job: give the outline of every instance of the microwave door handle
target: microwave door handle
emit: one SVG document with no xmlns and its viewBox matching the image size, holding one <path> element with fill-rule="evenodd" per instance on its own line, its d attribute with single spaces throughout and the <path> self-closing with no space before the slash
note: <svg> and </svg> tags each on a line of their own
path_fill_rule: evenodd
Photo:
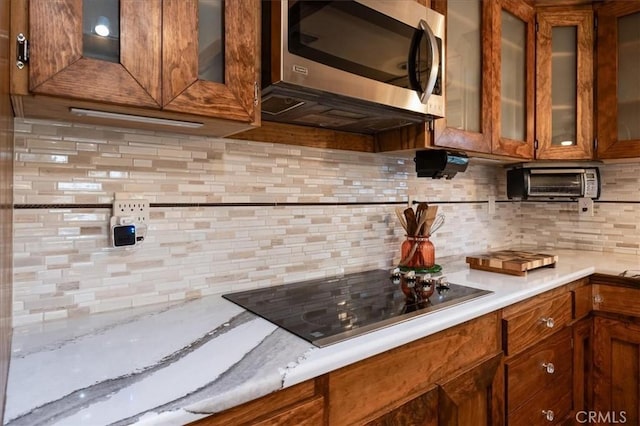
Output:
<svg viewBox="0 0 640 426">
<path fill-rule="evenodd" d="M 421 20 L 419 24 L 419 28 L 414 32 L 410 46 L 407 64 L 408 77 L 411 88 L 417 92 L 422 103 L 426 104 L 427 100 L 433 91 L 436 83 L 440 61 L 440 54 L 435 36 L 425 21 Z M 423 37 L 426 37 L 429 42 L 432 60 L 426 87 L 422 87 L 418 78 L 416 66 L 418 57 L 419 48 Z"/>
</svg>

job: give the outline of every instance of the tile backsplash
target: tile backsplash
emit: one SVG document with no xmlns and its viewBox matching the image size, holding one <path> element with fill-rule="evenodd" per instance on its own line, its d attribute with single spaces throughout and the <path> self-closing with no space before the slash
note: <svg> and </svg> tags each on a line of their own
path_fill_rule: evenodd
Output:
<svg viewBox="0 0 640 426">
<path fill-rule="evenodd" d="M 574 248 L 639 254 L 640 164 L 602 165 L 603 195 L 595 207 L 595 217 L 578 218 L 577 203 L 497 202 L 495 213 L 489 214 L 486 201 L 490 195 L 506 202 L 503 166 L 473 158 L 467 171 L 450 180 L 417 179 L 411 154 L 396 156 L 140 131 L 111 127 L 99 127 L 53 121 L 16 119 L 14 166 L 14 325 L 29 323 L 271 285 L 376 268 L 389 268 L 399 262 L 399 246 L 405 236 L 393 210 L 405 206 L 409 199 L 438 203 L 447 220 L 445 225 L 433 238 L 437 259 L 521 244 L 535 244 L 542 248 Z M 147 234 L 144 244 L 129 250 L 109 248 L 108 230 L 114 193 L 148 200 L 151 204 Z"/>
<path fill-rule="evenodd" d="M 517 205 L 499 202 L 495 214 L 487 214 L 487 196 L 496 196 L 503 170 L 489 164 L 472 162 L 467 171 L 450 180 L 417 179 L 411 154 L 401 157 L 235 140 L 157 133 L 39 120 L 16 120 L 14 185 L 14 277 L 14 320 L 21 324 L 172 300 L 191 298 L 218 292 L 253 288 L 375 268 L 389 268 L 399 261 L 399 247 L 404 235 L 394 212 L 411 198 L 439 203 L 447 222 L 433 238 L 437 258 L 513 244 L 519 232 L 510 225 Z M 149 226 L 144 244 L 131 250 L 109 248 L 108 225 L 115 192 L 151 202 Z"/>
<path fill-rule="evenodd" d="M 594 204 L 594 217 L 579 216 L 576 202 L 522 202 L 517 223 L 520 228 L 520 237 L 525 243 L 547 248 L 579 249 L 640 255 L 640 172 L 640 164 L 632 163 L 608 164 L 600 166 L 601 180 L 601 196 Z"/>
</svg>

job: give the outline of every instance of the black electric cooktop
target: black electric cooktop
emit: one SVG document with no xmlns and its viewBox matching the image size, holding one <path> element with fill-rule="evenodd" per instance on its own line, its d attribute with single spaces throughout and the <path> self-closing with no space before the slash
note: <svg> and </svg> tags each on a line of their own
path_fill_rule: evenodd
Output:
<svg viewBox="0 0 640 426">
<path fill-rule="evenodd" d="M 390 278 L 390 272 L 385 270 L 374 270 L 358 273 L 348 274 L 341 277 L 318 279 L 222 295 L 227 299 L 302 338 L 319 347 L 325 346 L 404 321 L 437 310 L 464 302 L 492 292 L 450 283 L 447 292 L 434 292 L 427 302 L 412 302 L 406 300 L 399 284 L 394 284 Z"/>
</svg>

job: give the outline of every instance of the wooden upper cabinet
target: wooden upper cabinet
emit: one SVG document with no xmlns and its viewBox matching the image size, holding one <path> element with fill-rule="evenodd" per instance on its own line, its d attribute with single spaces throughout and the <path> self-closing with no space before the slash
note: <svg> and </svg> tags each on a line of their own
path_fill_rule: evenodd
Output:
<svg viewBox="0 0 640 426">
<path fill-rule="evenodd" d="M 580 10 L 575 8 L 560 10 L 552 9 L 539 11 L 537 16 L 538 28 L 536 40 L 536 138 L 537 142 L 536 159 L 591 159 L 593 155 L 593 12 L 591 8 Z"/>
<path fill-rule="evenodd" d="M 524 0 L 469 1 L 465 0 L 438 0 L 432 5 L 447 17 L 446 60 L 446 120 L 436 120 L 432 146 L 461 149 L 494 156 L 527 159 L 532 159 L 534 152 L 534 89 L 535 15 L 533 7 Z"/>
<path fill-rule="evenodd" d="M 71 120 L 95 124 L 121 125 L 152 130 L 163 129 L 210 136 L 227 136 L 260 125 L 259 79 L 259 41 L 261 1 L 250 0 L 11 0 L 12 17 L 11 39 L 23 33 L 29 41 L 29 60 L 23 68 L 12 67 L 11 84 L 12 103 L 17 116 Z M 75 109 L 98 111 L 89 116 Z M 12 54 L 18 49 L 12 45 Z"/>
<path fill-rule="evenodd" d="M 161 96 L 161 41 L 159 29 L 162 23 L 161 0 L 148 0 L 143 2 L 134 0 L 108 1 L 101 5 L 99 1 L 81 0 L 31 0 L 29 4 L 30 42 L 29 91 L 34 93 L 149 108 L 160 108 Z M 102 28 L 110 28 L 111 32 L 105 36 L 98 35 L 94 29 L 99 24 L 97 19 L 106 17 L 109 12 L 113 13 L 112 20 Z M 96 9 L 101 6 L 106 6 L 104 12 Z M 96 6 L 95 10 L 90 10 L 88 6 Z"/>
<path fill-rule="evenodd" d="M 446 119 L 436 120 L 434 143 L 437 146 L 487 153 L 491 152 L 491 47 L 490 17 L 491 13 L 491 2 L 478 0 L 435 0 L 434 5 L 435 9 L 446 16 Z"/>
<path fill-rule="evenodd" d="M 261 121 L 258 97 L 259 42 L 258 33 L 260 26 L 260 3 L 253 0 L 163 0 L 162 53 L 163 109 L 198 115 L 205 115 L 257 124 Z"/>
<path fill-rule="evenodd" d="M 517 158 L 532 159 L 534 152 L 534 95 L 535 83 L 534 79 L 535 49 L 535 12 L 532 6 L 522 0 L 502 0 L 491 2 L 491 40 L 492 48 L 491 73 L 493 82 L 491 115 L 492 127 L 492 153 Z"/>
<path fill-rule="evenodd" d="M 640 74 L 640 14 L 640 1 L 617 1 L 602 4 L 595 9 L 598 21 L 597 36 L 597 144 L 597 157 L 601 159 L 630 158 L 640 157 L 640 86 L 637 79 Z"/>
</svg>

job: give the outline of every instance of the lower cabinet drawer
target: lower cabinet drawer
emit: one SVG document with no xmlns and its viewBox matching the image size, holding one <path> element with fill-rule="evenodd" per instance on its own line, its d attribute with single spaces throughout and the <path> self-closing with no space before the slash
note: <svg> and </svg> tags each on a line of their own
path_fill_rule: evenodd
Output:
<svg viewBox="0 0 640 426">
<path fill-rule="evenodd" d="M 503 316 L 503 333 L 505 341 L 503 347 L 506 354 L 510 356 L 518 353 L 523 350 L 552 335 L 570 322 L 572 318 L 572 296 L 569 291 L 562 294 L 544 297 L 526 302 L 522 305 L 505 309 Z"/>
<path fill-rule="evenodd" d="M 534 397 L 514 411 L 508 414 L 508 426 L 537 425 L 548 425 L 557 424 L 565 421 L 571 410 L 572 406 L 572 394 L 571 390 L 572 378 L 572 374 L 565 374 L 558 379 L 558 386 L 549 386 L 538 391 Z"/>
<path fill-rule="evenodd" d="M 507 394 L 507 404 L 509 413 L 516 411 L 524 404 L 535 404 L 536 399 L 540 399 L 538 393 L 551 388 L 558 389 L 560 393 L 572 392 L 571 383 L 567 384 L 561 381 L 572 374 L 572 353 L 571 342 L 572 334 L 570 328 L 565 328 L 541 344 L 537 345 L 530 349 L 509 360 L 505 363 Z"/>
</svg>

